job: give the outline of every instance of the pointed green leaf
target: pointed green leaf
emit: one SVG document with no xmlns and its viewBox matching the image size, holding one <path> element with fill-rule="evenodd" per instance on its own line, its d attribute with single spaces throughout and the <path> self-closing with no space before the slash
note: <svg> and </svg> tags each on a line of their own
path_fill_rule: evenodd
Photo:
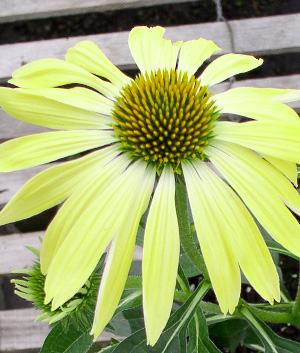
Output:
<svg viewBox="0 0 300 353">
<path fill-rule="evenodd" d="M 114 316 L 123 311 L 126 310 L 130 309 L 135 308 L 142 305 L 142 290 L 139 289 L 135 290 L 128 290 L 126 289 L 123 294 L 122 298 L 114 314 Z"/>
<path fill-rule="evenodd" d="M 222 347 L 230 347 L 230 352 L 234 353 L 239 345 L 244 343 L 246 341 L 253 343 L 260 343 L 260 342 L 249 325 L 245 320 L 237 319 L 232 319 L 228 320 L 224 320 L 221 322 L 214 324 L 210 328 L 210 335 L 217 344 Z"/>
<path fill-rule="evenodd" d="M 48 335 L 44 343 L 40 353 L 86 353 L 92 345 L 93 341 L 92 337 L 89 333 L 91 327 L 89 327 L 84 330 L 80 327 L 76 327 L 73 323 L 68 325 L 67 329 L 64 329 L 62 323 L 60 322 L 54 326 Z"/>
<path fill-rule="evenodd" d="M 179 264 L 178 269 L 177 282 L 176 287 L 180 290 L 189 295 L 191 294 L 190 285 L 188 281 L 188 279 L 184 272 L 182 266 L 181 268 L 181 264 Z"/>
<path fill-rule="evenodd" d="M 295 259 L 299 261 L 300 261 L 300 257 L 297 256 L 292 253 L 278 243 L 273 241 L 266 241 L 267 245 L 270 251 L 272 251 L 286 255 Z"/>
<path fill-rule="evenodd" d="M 146 336 L 145 329 L 138 330 L 119 344 L 112 352 L 115 353 L 122 353 L 126 352 L 135 353 L 151 353 L 158 352 L 163 353 L 186 352 L 187 344 L 188 340 L 187 339 L 188 327 L 196 311 L 199 307 L 199 303 L 210 287 L 210 285 L 206 282 L 202 282 L 195 291 L 189 298 L 170 318 L 168 323 L 159 340 L 154 347 L 148 346 L 146 343 Z M 216 351 L 207 351 L 215 353 Z"/>
<path fill-rule="evenodd" d="M 189 341 L 187 353 L 222 353 L 214 344 L 209 337 L 208 329 L 206 319 L 200 307 L 198 307 L 194 316 L 194 317 L 189 326 Z"/>
<path fill-rule="evenodd" d="M 263 344 L 265 348 L 265 353 L 291 353 L 300 352 L 300 344 L 287 339 L 281 337 L 274 333 L 269 326 L 255 316 L 251 310 L 250 307 L 245 304 L 239 311 L 244 317 L 250 325 L 260 339 Z"/>
</svg>

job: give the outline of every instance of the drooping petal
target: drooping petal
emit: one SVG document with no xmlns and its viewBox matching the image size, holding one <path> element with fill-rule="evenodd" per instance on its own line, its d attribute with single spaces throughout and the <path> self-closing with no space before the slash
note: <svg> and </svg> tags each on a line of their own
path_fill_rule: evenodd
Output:
<svg viewBox="0 0 300 353">
<path fill-rule="evenodd" d="M 73 226 L 82 215 L 83 211 L 89 207 L 95 199 L 98 199 L 100 194 L 107 188 L 109 187 L 113 180 L 119 176 L 126 168 L 130 162 L 126 155 L 121 155 L 104 164 L 103 167 L 99 169 L 98 175 L 90 175 L 72 194 L 62 206 L 49 226 L 47 230 L 42 244 L 40 260 L 41 264 L 41 270 L 43 274 L 47 273 L 52 260 L 66 237 L 70 235 Z"/>
<path fill-rule="evenodd" d="M 297 166 L 295 163 L 280 159 L 266 154 L 262 154 L 262 156 L 285 175 L 297 188 L 298 184 L 297 179 L 298 175 L 297 170 Z"/>
<path fill-rule="evenodd" d="M 270 253 L 260 233 L 258 228 L 249 212 L 241 201 L 229 186 L 219 177 L 203 162 L 198 161 L 193 163 L 194 166 L 201 178 L 206 190 L 209 195 L 207 199 L 207 207 L 214 209 L 214 215 L 217 222 L 222 222 L 222 227 L 224 242 L 231 248 L 237 259 L 246 277 L 252 285 L 262 297 L 271 303 L 275 300 L 280 301 L 279 278 L 273 261 Z"/>
<path fill-rule="evenodd" d="M 169 318 L 173 302 L 178 267 L 180 246 L 179 239 L 179 232 L 175 204 L 175 180 L 173 172 L 170 167 L 165 167 L 161 175 L 150 207 L 145 230 L 143 249 L 143 260 L 142 264 L 143 284 L 143 303 L 144 315 L 148 344 L 153 346 L 157 341 Z"/>
<path fill-rule="evenodd" d="M 73 131 L 60 131 L 31 135 L 13 139 L 3 143 L 0 146 L 0 172 L 7 172 L 26 168 L 50 162 L 64 157 L 112 143 L 114 140 L 106 131 L 88 130 L 77 130 Z"/>
<path fill-rule="evenodd" d="M 262 65 L 263 61 L 262 59 L 258 59 L 254 57 L 249 55 L 237 54 L 226 54 L 219 57 L 212 62 L 207 67 L 200 76 L 201 81 L 202 85 L 208 85 L 210 86 L 223 81 L 232 76 L 252 70 L 261 65 Z"/>
<path fill-rule="evenodd" d="M 13 77 L 9 82 L 19 87 L 26 88 L 37 88 L 56 87 L 76 83 L 81 84 L 93 88 L 108 97 L 113 98 L 117 96 L 120 89 L 116 86 L 106 81 L 102 80 L 96 76 L 81 68 L 68 62 L 57 59 L 43 59 L 27 64 L 18 69 L 13 73 Z"/>
<path fill-rule="evenodd" d="M 237 123 L 221 121 L 217 121 L 215 128 L 215 139 L 225 141 L 236 143 L 254 150 L 260 153 L 265 153 L 280 159 L 298 163 L 300 162 L 300 124 L 276 122 L 266 121 L 252 121 L 244 123 Z"/>
<path fill-rule="evenodd" d="M 90 89 L 82 87 L 75 87 L 70 89 L 58 88 L 48 88 L 16 89 L 17 91 L 36 95 L 44 97 L 52 100 L 83 109 L 93 112 L 96 112 L 103 115 L 110 115 L 114 107 L 114 102 L 102 95 Z"/>
<path fill-rule="evenodd" d="M 197 235 L 208 272 L 217 298 L 222 312 L 226 314 L 228 312 L 233 313 L 238 302 L 240 294 L 241 282 L 240 273 L 236 256 L 232 248 L 228 243 L 228 231 L 224 220 L 221 216 L 216 222 L 216 214 L 218 207 L 213 204 L 210 199 L 211 195 L 206 186 L 206 184 L 190 162 L 183 162 L 182 166 L 187 188 L 188 196 L 196 229 Z"/>
<path fill-rule="evenodd" d="M 47 304 L 52 298 L 52 309 L 54 310 L 60 306 L 73 296 L 83 285 L 93 270 L 112 238 L 121 228 L 124 218 L 127 214 L 131 205 L 132 195 L 136 195 L 140 191 L 139 187 L 144 176 L 147 165 L 143 162 L 138 161 L 129 166 L 124 173 L 117 177 L 99 194 L 95 193 L 91 202 L 82 210 L 81 214 L 72 226 L 70 231 L 65 234 L 64 239 L 51 262 L 45 284 L 46 300 Z M 60 231 L 65 232 L 65 226 Z M 86 204 L 86 200 L 83 200 L 83 204 Z"/>
<path fill-rule="evenodd" d="M 140 180 L 140 186 L 136 185 L 137 192 L 131 195 L 131 204 L 128 208 L 128 212 L 120 229 L 112 242 L 102 278 L 99 290 L 98 298 L 95 313 L 93 327 L 91 331 L 96 339 L 100 334 L 112 317 L 120 299 L 125 285 L 132 260 L 137 232 L 140 220 L 148 205 L 153 189 L 155 177 L 155 169 L 149 168 L 145 171 L 144 178 Z"/>
<path fill-rule="evenodd" d="M 278 194 L 281 198 L 295 213 L 300 214 L 300 196 L 297 191 L 292 185 L 289 181 L 279 170 L 250 150 L 241 146 L 236 145 L 228 142 L 212 142 L 213 146 L 217 147 L 231 156 L 238 159 L 241 162 L 250 167 L 254 171 L 261 176 L 276 190 Z"/>
<path fill-rule="evenodd" d="M 112 82 L 115 85 L 121 88 L 121 87 L 130 83 L 131 79 L 119 70 L 106 56 L 102 51 L 94 42 L 88 41 L 81 41 L 67 51 L 67 53 L 65 57 L 66 61 L 78 66 L 92 73 L 105 78 Z"/>
<path fill-rule="evenodd" d="M 179 60 L 177 69 L 187 73 L 189 77 L 195 74 L 195 73 L 205 60 L 209 59 L 212 55 L 221 51 L 221 50 L 213 41 L 200 38 L 201 39 L 188 41 L 183 43 L 181 47 L 180 52 Z"/>
<path fill-rule="evenodd" d="M 147 72 L 149 74 L 158 70 L 159 69 L 175 69 L 179 49 L 182 43 L 183 42 L 177 42 L 173 44 L 168 40 L 162 38 L 165 31 L 165 29 L 159 26 L 149 28 L 145 26 L 139 26 L 132 29 L 130 33 L 128 42 L 131 53 L 138 67 L 143 74 Z"/>
<path fill-rule="evenodd" d="M 31 89 L 23 90 L 0 87 L 0 106 L 10 115 L 18 119 L 29 123 L 54 129 L 100 129 L 107 128 L 107 124 L 111 122 L 111 118 L 100 115 L 98 113 L 67 104 L 60 101 L 64 100 L 64 96 L 69 95 L 70 99 L 78 99 L 79 104 L 79 99 L 76 95 L 72 98 L 72 93 L 62 92 L 62 96 L 59 101 L 53 99 L 54 97 L 50 98 L 50 95 L 56 95 L 60 92 L 48 92 L 48 97 L 35 94 L 35 89 L 32 93 Z M 62 89 L 60 91 L 68 91 Z"/>
<path fill-rule="evenodd" d="M 291 252 L 299 256 L 300 254 L 300 226 L 296 220 L 280 198 L 279 194 L 270 183 L 261 175 L 254 170 L 250 166 L 236 158 L 231 157 L 220 149 L 209 147 L 207 152 L 211 161 L 234 189 L 240 196 L 243 201 L 259 222 L 275 240 L 281 244 Z"/>
<path fill-rule="evenodd" d="M 293 123 L 300 124 L 300 119 L 296 112 L 291 108 L 275 100 L 279 96 L 280 96 L 278 91 L 269 89 L 266 90 L 262 89 L 246 88 L 235 88 L 213 96 L 213 98 L 221 113 L 225 113 L 241 115 L 250 118 L 263 121 L 272 121 L 275 119 L 282 122 L 288 123 L 292 122 Z"/>
<path fill-rule="evenodd" d="M 73 191 L 76 187 L 92 174 L 99 171 L 102 165 L 115 157 L 118 153 L 113 145 L 112 147 L 105 148 L 78 159 L 55 166 L 43 171 L 32 178 L 26 183 L 0 212 L 0 225 L 13 222 L 33 216 L 60 203 L 66 199 Z"/>
</svg>

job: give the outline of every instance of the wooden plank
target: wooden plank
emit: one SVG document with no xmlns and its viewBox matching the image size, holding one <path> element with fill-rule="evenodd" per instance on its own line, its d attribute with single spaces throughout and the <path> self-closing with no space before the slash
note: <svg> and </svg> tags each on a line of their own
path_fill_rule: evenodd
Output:
<svg viewBox="0 0 300 353">
<path fill-rule="evenodd" d="M 34 320 L 37 316 L 37 312 L 33 309 L 20 309 L 14 310 L 0 311 L 0 328 L 1 332 L 0 351 L 9 351 L 27 349 L 36 349 L 41 347 L 49 331 L 49 326 L 47 323 L 43 322 L 34 323 Z"/>
<path fill-rule="evenodd" d="M 19 309 L 17 310 L 12 310 L 0 311 L 0 329 L 1 333 L 0 348 L 1 352 L 25 350 L 28 349 L 40 349 L 46 337 L 50 330 L 48 324 L 40 321 L 34 324 L 34 320 L 37 316 L 39 312 L 34 309 Z M 97 340 L 97 342 L 110 342 L 111 338 L 122 339 L 122 337 L 117 337 L 111 333 L 107 332 L 103 332 Z"/>
<path fill-rule="evenodd" d="M 25 123 L 16 119 L 14 119 L 7 114 L 0 108 L 0 124 L 1 128 L 0 137 L 2 139 L 8 139 L 25 135 L 42 132 L 51 131 L 48 129 Z M 293 75 L 274 77 L 246 80 L 237 81 L 233 83 L 232 87 L 239 87 L 243 86 L 250 87 L 262 87 L 285 88 L 300 89 L 300 74 Z M 230 83 L 222 83 L 211 88 L 215 93 L 219 93 L 226 90 Z M 289 104 L 298 111 L 300 111 L 300 101 Z M 0 204 L 1 202 L 1 193 L 0 195 Z M 2 179 L 1 179 L 1 173 L 0 176 L 0 183 Z"/>
<path fill-rule="evenodd" d="M 53 130 L 47 128 L 34 125 L 27 123 L 24 122 L 13 118 L 5 112 L 0 108 L 0 124 L 1 128 L 0 135 L 0 139 L 4 139 L 4 140 L 13 138 L 14 137 L 18 137 L 42 132 L 53 131 Z"/>
<path fill-rule="evenodd" d="M 100 34 L 81 37 L 75 37 L 60 39 L 4 45 L 0 46 L 0 77 L 2 80 L 11 76 L 12 72 L 22 65 L 35 60 L 49 57 L 63 59 L 67 49 L 82 40 L 91 40 L 100 46 L 103 51 L 111 60 L 115 64 L 122 68 L 134 67 L 135 65 L 127 44 L 128 36 L 128 32 L 119 32 L 121 33 Z M 238 53 L 246 53 L 258 55 L 300 51 L 300 37 L 298 34 L 300 30 L 300 14 L 287 15 L 241 20 L 230 21 L 229 24 L 232 29 L 235 45 L 235 51 Z M 173 41 L 194 39 L 202 37 L 213 40 L 223 49 L 223 53 L 227 53 L 232 51 L 230 38 L 230 33 L 227 25 L 223 22 L 176 26 L 167 28 L 165 37 Z"/>
<path fill-rule="evenodd" d="M 41 244 L 38 238 L 44 235 L 44 232 L 34 232 L 32 233 L 27 233 L 13 234 L 0 237 L 0 274 L 7 274 L 14 270 L 28 268 L 32 266 L 33 262 L 36 258 L 35 254 L 29 250 L 24 247 L 29 246 L 36 248 L 40 250 Z"/>
<path fill-rule="evenodd" d="M 30 267 L 35 259 L 36 259 L 36 255 L 27 249 L 26 250 L 26 246 L 30 246 L 35 248 L 40 249 L 41 245 L 39 237 L 43 237 L 45 232 L 34 232 L 30 233 L 25 233 L 6 235 L 0 237 L 0 275 L 7 274 L 14 270 L 17 270 Z M 142 260 L 142 247 L 136 246 L 134 254 L 134 260 Z"/>
<path fill-rule="evenodd" d="M 8 173 L 0 173 L 0 190 L 6 190 L 0 193 L 0 204 L 6 204 L 18 190 L 22 185 L 26 183 L 29 179 L 39 172 L 49 167 L 51 165 L 47 164 L 46 165 L 38 166 L 19 171 L 15 171 Z"/>
<path fill-rule="evenodd" d="M 36 19 L 57 16 L 80 14 L 90 12 L 101 12 L 118 9 L 117 10 L 128 8 L 132 8 L 148 6 L 161 5 L 172 3 L 173 5 L 194 0 L 115 0 L 55 0 L 47 1 L 25 0 L 2 0 L 0 11 L 0 23 L 24 20 L 27 19 Z"/>
</svg>

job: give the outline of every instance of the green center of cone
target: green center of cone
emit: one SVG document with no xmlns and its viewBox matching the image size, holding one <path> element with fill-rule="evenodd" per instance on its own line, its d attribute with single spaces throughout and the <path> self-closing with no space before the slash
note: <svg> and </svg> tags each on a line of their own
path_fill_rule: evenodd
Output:
<svg viewBox="0 0 300 353">
<path fill-rule="evenodd" d="M 214 122 L 219 116 L 211 96 L 207 90 L 207 86 L 201 86 L 201 82 L 194 77 L 188 78 L 187 74 L 173 70 L 159 70 L 155 73 L 138 75 L 134 81 L 123 89 L 115 106 L 113 116 L 116 123 L 113 127 L 117 134 L 117 138 L 121 141 L 123 151 L 130 152 L 134 159 L 141 158 L 147 162 L 155 164 L 158 170 L 167 165 L 171 165 L 175 173 L 180 171 L 180 163 L 185 160 L 198 158 L 204 161 L 205 157 L 204 149 L 213 133 Z"/>
</svg>

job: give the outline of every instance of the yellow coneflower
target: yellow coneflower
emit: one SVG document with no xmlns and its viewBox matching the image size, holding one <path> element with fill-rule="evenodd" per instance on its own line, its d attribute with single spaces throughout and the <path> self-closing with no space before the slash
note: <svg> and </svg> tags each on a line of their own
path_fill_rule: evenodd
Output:
<svg viewBox="0 0 300 353">
<path fill-rule="evenodd" d="M 66 60 L 44 59 L 23 66 L 14 73 L 10 82 L 19 88 L 0 88 L 0 105 L 7 112 L 18 119 L 34 124 L 62 130 L 17 138 L 0 145 L 0 171 L 5 172 L 34 166 L 89 150 L 95 150 L 87 155 L 43 171 L 26 183 L 0 214 L 0 225 L 26 218 L 65 201 L 47 230 L 41 251 L 41 269 L 46 278 L 45 284 L 46 300 L 54 310 L 70 299 L 83 286 L 110 242 L 110 248 L 99 291 L 92 333 L 97 337 L 111 318 L 120 299 L 132 260 L 138 226 L 143 213 L 149 208 L 145 229 L 142 272 L 143 280 L 143 306 L 148 343 L 154 346 L 165 326 L 171 312 L 178 265 L 180 243 L 175 201 L 175 176 L 180 173 L 184 178 L 197 235 L 210 278 L 222 312 L 233 312 L 239 299 L 241 283 L 240 268 L 258 293 L 269 302 L 280 301 L 278 276 L 272 258 L 253 217 L 265 228 L 274 239 L 300 257 L 300 226 L 289 209 L 299 214 L 300 198 L 292 184 L 298 183 L 296 163 L 300 161 L 300 120 L 297 114 L 284 103 L 300 99 L 299 91 L 274 89 L 236 88 L 217 95 L 212 94 L 210 87 L 234 75 L 251 70 L 262 64 L 262 60 L 249 55 L 231 54 L 222 55 L 209 64 L 198 78 L 195 73 L 205 60 L 220 50 L 214 42 L 203 39 L 173 43 L 163 38 L 164 28 L 135 27 L 129 35 L 129 47 L 140 72 L 133 80 L 113 65 L 94 43 L 85 40 L 67 51 Z M 249 121 L 242 123 L 220 121 L 220 116 L 227 113 L 248 117 Z M 67 84 L 80 84 L 72 88 L 56 88 Z"/>
</svg>

